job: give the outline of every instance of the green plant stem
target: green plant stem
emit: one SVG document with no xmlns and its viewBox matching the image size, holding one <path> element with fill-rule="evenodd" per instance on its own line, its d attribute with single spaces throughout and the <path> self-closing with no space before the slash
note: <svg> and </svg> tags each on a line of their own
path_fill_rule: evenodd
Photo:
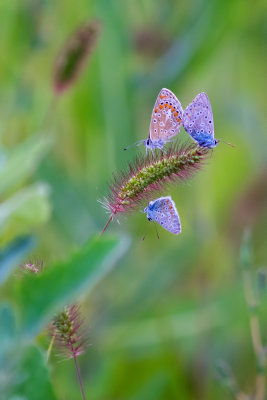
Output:
<svg viewBox="0 0 267 400">
<path fill-rule="evenodd" d="M 52 336 L 47 352 L 47 356 L 46 361 L 48 362 L 51 352 L 55 339 L 56 335 L 55 332 Z"/>
<path fill-rule="evenodd" d="M 261 334 L 258 313 L 258 302 L 255 297 L 253 290 L 250 272 L 247 268 L 243 270 L 243 278 L 244 288 L 246 300 L 250 313 L 250 328 L 253 348 L 257 362 L 257 369 L 255 389 L 255 400 L 264 400 L 265 389 L 265 385 L 264 350 L 262 343 L 262 339 Z"/>
</svg>

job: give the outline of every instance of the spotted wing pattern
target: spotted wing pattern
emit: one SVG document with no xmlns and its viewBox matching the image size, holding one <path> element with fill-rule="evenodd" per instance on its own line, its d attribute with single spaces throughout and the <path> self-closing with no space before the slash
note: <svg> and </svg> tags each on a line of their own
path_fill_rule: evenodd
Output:
<svg viewBox="0 0 267 400">
<path fill-rule="evenodd" d="M 163 197 L 159 198 L 154 201 L 150 202 L 147 208 L 147 217 L 155 221 L 161 225 L 165 229 L 173 234 L 177 234 L 181 233 L 181 225 L 180 220 L 175 204 L 169 195 L 168 197 Z"/>
<path fill-rule="evenodd" d="M 183 114 L 182 122 L 183 126 L 186 131 L 200 146 L 205 147 L 215 147 L 217 142 L 214 138 L 214 127 L 212 109 L 208 97 L 206 93 L 202 92 L 196 96 L 194 100 L 188 106 L 185 110 Z"/>
<path fill-rule="evenodd" d="M 176 97 L 170 90 L 163 88 L 160 92 L 156 100 L 152 113 L 149 132 L 149 137 L 153 143 L 154 142 L 160 140 L 164 142 L 168 141 L 168 140 L 179 133 L 182 121 L 182 117 L 183 113 L 182 107 L 179 101 Z"/>
</svg>

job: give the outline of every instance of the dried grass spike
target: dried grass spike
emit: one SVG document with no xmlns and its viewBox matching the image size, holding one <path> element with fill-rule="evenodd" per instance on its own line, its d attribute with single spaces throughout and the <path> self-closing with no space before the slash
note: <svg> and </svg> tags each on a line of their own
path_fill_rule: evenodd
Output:
<svg viewBox="0 0 267 400">
<path fill-rule="evenodd" d="M 53 81 L 53 87 L 56 94 L 60 94 L 66 90 L 70 85 L 74 83 L 81 73 L 90 52 L 94 48 L 100 29 L 100 24 L 96 21 L 91 21 L 80 27 L 68 40 L 56 59 L 55 63 Z"/>
</svg>

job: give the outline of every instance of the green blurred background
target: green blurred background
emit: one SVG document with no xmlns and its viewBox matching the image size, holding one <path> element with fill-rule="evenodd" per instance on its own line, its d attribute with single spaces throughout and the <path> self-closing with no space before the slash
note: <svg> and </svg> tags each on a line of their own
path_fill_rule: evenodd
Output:
<svg viewBox="0 0 267 400">
<path fill-rule="evenodd" d="M 58 363 L 55 351 L 47 367 L 43 357 L 48 345 L 43 326 L 27 339 L 18 335 L 22 305 L 19 294 L 24 281 L 12 268 L 26 257 L 38 257 L 49 270 L 55 264 L 72 260 L 71 252 L 78 252 L 91 235 L 100 232 L 108 217 L 99 202 L 107 194 L 107 183 L 114 172 L 125 168 L 141 149 L 132 148 L 123 153 L 122 148 L 147 136 L 152 107 L 160 89 L 167 86 L 176 94 L 184 107 L 201 91 L 207 92 L 213 108 L 216 137 L 237 145 L 234 149 L 221 143 L 213 152 L 208 164 L 189 182 L 169 187 L 164 195 L 172 195 L 181 217 L 183 232 L 177 237 L 159 228 L 160 241 L 151 226 L 144 242 L 142 238 L 148 224 L 145 215 L 138 213 L 120 218 L 120 224 L 113 222 L 107 231 L 126 237 L 116 267 L 92 288 L 85 287 L 78 292 L 88 328 L 91 347 L 79 359 L 88 399 L 118 400 L 225 399 L 231 397 L 216 379 L 216 363 L 223 358 L 231 365 L 235 376 L 244 391 L 253 392 L 255 380 L 255 361 L 251 344 L 248 314 L 243 292 L 239 256 L 239 248 L 244 229 L 249 227 L 252 231 L 255 270 L 267 264 L 267 115 L 266 111 L 267 97 L 267 3 L 263 0 L 251 3 L 243 0 L 192 0 L 186 1 L 164 0 L 81 0 L 76 2 L 65 0 L 1 0 L 0 5 L 0 227 L 1 261 L 11 258 L 5 282 L 1 288 L 2 310 L 1 337 L 9 343 L 9 355 L 3 353 L 0 381 L 5 392 L 0 399 L 77 399 L 80 395 L 72 360 Z M 92 19 L 100 20 L 101 31 L 97 45 L 77 82 L 53 102 L 52 77 L 55 58 L 69 36 L 84 22 Z M 265 291 L 260 310 L 262 328 L 266 327 L 267 296 Z M 15 372 L 14 353 L 20 353 L 20 371 Z M 38 301 L 35 297 L 30 306 L 38 316 Z M 182 128 L 178 141 L 187 140 L 186 134 Z M 42 289 L 48 298 L 50 286 Z M 267 333 L 263 328 L 263 337 L 267 343 Z M 38 381 L 46 375 L 44 386 Z M 73 264 L 72 273 L 75 278 L 76 268 Z"/>
</svg>

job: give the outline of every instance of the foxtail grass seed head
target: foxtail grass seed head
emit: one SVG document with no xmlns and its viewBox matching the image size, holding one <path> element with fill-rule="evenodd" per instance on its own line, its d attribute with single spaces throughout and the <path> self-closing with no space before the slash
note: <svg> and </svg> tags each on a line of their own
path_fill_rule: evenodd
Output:
<svg viewBox="0 0 267 400">
<path fill-rule="evenodd" d="M 87 342 L 84 328 L 79 306 L 75 304 L 71 306 L 65 306 L 63 311 L 57 315 L 54 319 L 52 323 L 51 331 L 51 335 L 55 335 L 55 342 L 60 350 L 64 358 L 75 358 L 80 355 L 84 352 L 87 346 Z"/>
<path fill-rule="evenodd" d="M 43 261 L 41 260 L 37 260 L 33 261 L 31 260 L 23 264 L 20 264 L 19 267 L 26 273 L 33 274 L 37 274 L 41 272 L 42 272 L 43 268 Z"/>
<path fill-rule="evenodd" d="M 55 94 L 60 94 L 66 90 L 70 85 L 74 83 L 81 73 L 85 65 L 86 59 L 95 46 L 100 30 L 100 24 L 96 21 L 92 21 L 85 24 L 76 31 L 69 39 L 59 54 L 55 62 L 53 78 L 53 86 Z"/>
<path fill-rule="evenodd" d="M 173 182 L 177 182 L 186 180 L 192 177 L 195 172 L 199 170 L 207 158 L 210 152 L 207 148 L 203 148 L 193 145 L 187 145 L 180 146 L 172 146 L 166 154 L 161 153 L 154 157 L 150 156 L 146 157 L 138 156 L 133 164 L 129 163 L 127 172 L 121 172 L 118 176 L 114 175 L 112 183 L 109 184 L 109 193 L 102 203 L 103 207 L 107 209 L 113 216 L 120 213 L 124 213 L 139 209 L 144 202 L 151 200 L 153 195 L 165 188 L 168 183 Z"/>
</svg>

